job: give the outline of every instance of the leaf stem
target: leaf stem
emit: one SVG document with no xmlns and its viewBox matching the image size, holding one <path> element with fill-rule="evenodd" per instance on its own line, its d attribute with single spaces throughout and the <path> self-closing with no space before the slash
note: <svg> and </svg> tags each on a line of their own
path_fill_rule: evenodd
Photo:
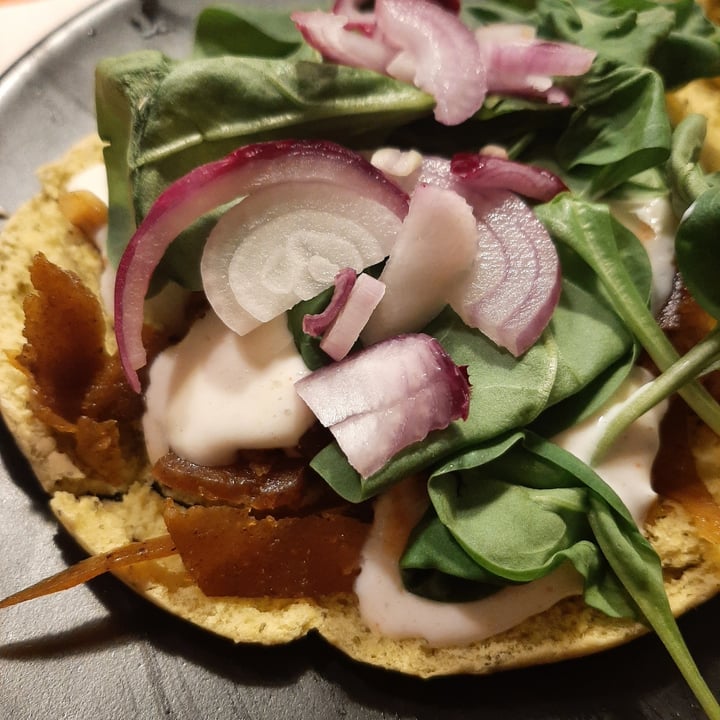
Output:
<svg viewBox="0 0 720 720">
<path fill-rule="evenodd" d="M 591 459 L 591 465 L 597 465 L 620 435 L 636 420 L 653 407 L 709 369 L 720 357 L 720 327 L 716 327 L 710 334 L 656 378 L 635 391 L 609 419 L 606 428 L 595 449 Z"/>
</svg>

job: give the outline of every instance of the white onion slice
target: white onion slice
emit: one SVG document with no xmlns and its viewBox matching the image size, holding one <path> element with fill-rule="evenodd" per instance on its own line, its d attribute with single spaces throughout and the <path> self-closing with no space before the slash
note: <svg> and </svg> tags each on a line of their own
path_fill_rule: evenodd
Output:
<svg viewBox="0 0 720 720">
<path fill-rule="evenodd" d="M 119 264 L 115 292 L 115 327 L 121 361 L 130 385 L 137 391 L 141 390 L 137 370 L 146 364 L 146 355 L 142 340 L 143 310 L 145 298 L 152 274 L 167 248 L 179 233 L 206 213 L 263 187 L 285 182 L 311 180 L 350 188 L 358 195 L 385 206 L 401 219 L 407 212 L 408 197 L 361 156 L 333 143 L 321 141 L 278 141 L 245 146 L 218 161 L 197 168 L 175 182 L 162 193 L 131 240 Z"/>
<path fill-rule="evenodd" d="M 296 383 L 297 392 L 324 426 L 330 429 L 351 465 L 365 478 L 376 472 L 394 455 L 406 447 L 425 438 L 432 430 L 445 428 L 453 421 L 468 416 L 470 390 L 466 370 L 455 365 L 436 339 L 424 334 L 394 337 L 314 372 Z"/>
<path fill-rule="evenodd" d="M 356 189 L 324 182 L 306 181 L 277 184 L 258 190 L 226 212 L 210 233 L 202 256 L 201 269 L 204 290 L 213 309 L 230 328 L 243 335 L 289 309 L 301 300 L 308 300 L 332 285 L 338 270 L 349 267 L 357 271 L 381 261 L 388 255 L 402 223 L 393 211 L 375 200 L 359 196 Z"/>
<path fill-rule="evenodd" d="M 340 309 L 336 317 L 325 333 L 320 343 L 320 348 L 330 357 L 336 361 L 342 360 L 350 351 L 360 336 L 362 330 L 385 293 L 385 284 L 366 273 L 361 273 L 357 278 L 353 285 L 346 302 Z"/>
<path fill-rule="evenodd" d="M 477 255 L 470 274 L 470 281 L 457 288 L 449 303 L 468 326 L 477 328 L 497 344 L 508 349 L 515 356 L 521 355 L 538 339 L 547 324 L 558 301 L 560 290 L 560 268 L 556 249 L 546 230 L 533 213 L 518 196 L 508 192 L 497 192 L 476 197 L 473 203 L 480 236 Z"/>
<path fill-rule="evenodd" d="M 476 254 L 478 236 L 473 211 L 466 201 L 455 192 L 428 185 L 419 185 L 413 194 L 408 212 L 380 278 L 387 285 L 385 294 L 361 335 L 364 344 L 371 344 L 401 333 L 415 332 L 421 329 L 447 305 L 448 299 L 471 266 Z"/>
</svg>

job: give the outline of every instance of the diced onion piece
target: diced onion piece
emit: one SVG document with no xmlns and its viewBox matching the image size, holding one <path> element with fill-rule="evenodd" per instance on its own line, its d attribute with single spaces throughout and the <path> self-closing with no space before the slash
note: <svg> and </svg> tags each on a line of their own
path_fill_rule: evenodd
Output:
<svg viewBox="0 0 720 720">
<path fill-rule="evenodd" d="M 455 125 L 474 115 L 482 107 L 487 91 L 485 67 L 479 46 L 473 34 L 454 13 L 428 1 L 408 2 L 401 0 L 377 0 L 375 9 L 378 28 L 401 51 L 386 68 L 387 73 L 402 80 L 411 81 L 419 88 L 434 96 L 436 100 L 435 117 L 442 124 Z"/>
<path fill-rule="evenodd" d="M 302 326 L 303 332 L 314 337 L 321 337 L 336 318 L 342 308 L 345 304 L 356 281 L 356 272 L 351 268 L 342 268 L 335 277 L 333 294 L 329 303 L 321 313 L 315 314 L 307 314 L 303 317 Z"/>
<path fill-rule="evenodd" d="M 505 189 L 535 200 L 547 202 L 561 192 L 566 191 L 567 187 L 557 175 L 543 168 L 513 161 L 489 154 L 460 153 L 453 157 L 451 163 L 452 174 L 465 186 L 474 190 Z"/>
<path fill-rule="evenodd" d="M 401 226 L 399 217 L 383 204 L 359 194 L 355 188 L 321 182 L 307 181 L 282 184 L 257 191 L 226 212 L 210 233 L 202 256 L 201 271 L 205 293 L 214 310 L 231 329 L 242 335 L 286 311 L 300 301 L 310 299 L 333 284 L 333 279 L 341 268 L 350 267 L 357 271 L 381 261 L 388 255 Z"/>
<path fill-rule="evenodd" d="M 418 331 L 440 312 L 462 278 L 472 265 L 476 254 L 478 233 L 472 207 L 455 192 L 428 185 L 417 187 L 411 199 L 410 208 L 380 278 L 386 285 L 386 293 L 361 335 L 364 344 L 371 344 L 398 334 Z"/>
<path fill-rule="evenodd" d="M 198 167 L 175 182 L 162 193 L 129 243 L 118 267 L 115 297 L 115 327 L 121 361 L 131 386 L 138 392 L 141 386 L 136 371 L 146 364 L 146 356 L 141 337 L 144 301 L 152 274 L 167 248 L 177 235 L 206 213 L 263 187 L 294 181 L 315 181 L 352 189 L 357 195 L 384 205 L 401 219 L 407 211 L 407 196 L 360 156 L 333 143 L 321 141 L 275 141 L 242 147 L 221 160 Z"/>
<path fill-rule="evenodd" d="M 467 282 L 454 293 L 450 303 L 466 324 L 479 329 L 497 344 L 508 349 L 515 356 L 521 355 L 538 339 L 547 324 L 558 301 L 560 290 L 560 269 L 556 249 L 546 230 L 533 213 L 518 196 L 508 192 L 496 192 L 475 198 L 474 205 L 480 235 L 477 255 Z"/>
<path fill-rule="evenodd" d="M 372 314 L 385 293 L 385 284 L 366 273 L 358 276 L 345 303 L 323 337 L 319 347 L 330 357 L 336 361 L 341 360 L 349 353 Z"/>
<path fill-rule="evenodd" d="M 314 372 L 296 383 L 297 392 L 324 426 L 330 429 L 351 465 L 365 478 L 378 471 L 396 453 L 415 442 L 422 440 L 433 430 L 445 428 L 454 420 L 467 418 L 470 390 L 466 369 L 456 366 L 436 339 L 423 334 L 394 337 Z"/>
</svg>

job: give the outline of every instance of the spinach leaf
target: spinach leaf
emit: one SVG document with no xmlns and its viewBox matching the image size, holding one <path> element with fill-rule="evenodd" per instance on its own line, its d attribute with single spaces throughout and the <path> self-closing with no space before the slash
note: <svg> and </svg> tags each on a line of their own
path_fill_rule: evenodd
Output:
<svg viewBox="0 0 720 720">
<path fill-rule="evenodd" d="M 707 121 L 703 115 L 691 114 L 684 118 L 673 131 L 671 152 L 667 165 L 667 173 L 672 193 L 673 207 L 678 217 L 682 217 L 690 205 L 710 187 L 711 181 L 700 166 L 700 158 L 706 135 Z"/>
<path fill-rule="evenodd" d="M 665 370 L 678 359 L 677 352 L 659 327 L 648 309 L 646 301 L 634 282 L 622 260 L 617 241 L 620 224 L 613 220 L 606 206 L 587 203 L 564 192 L 549 203 L 536 207 L 536 212 L 556 240 L 572 247 L 595 271 L 605 286 L 615 310 L 661 370 Z M 720 407 L 707 391 L 697 383 L 691 383 L 681 389 L 680 394 L 703 420 L 716 431 L 720 433 Z"/>
<path fill-rule="evenodd" d="M 647 0 L 541 0 L 532 1 L 514 0 L 506 3 L 495 0 L 480 2 L 474 0 L 463 4 L 463 17 L 473 24 L 495 22 L 527 23 L 536 27 L 540 37 L 574 43 L 595 50 L 602 58 L 634 66 L 651 66 L 661 73 L 666 87 L 674 87 L 700 77 L 713 77 L 720 73 L 720 29 L 706 18 L 700 5 L 692 0 L 669 0 L 661 4 Z"/>
<path fill-rule="evenodd" d="M 108 252 L 110 262 L 116 266 L 136 226 L 131 180 L 131 170 L 129 160 L 130 149 L 134 141 L 138 111 L 148 100 L 164 77 L 170 73 L 174 63 L 158 51 L 145 51 L 116 58 L 102 60 L 97 66 L 95 91 L 98 134 L 106 144 L 103 153 L 107 172 L 109 193 Z"/>
<path fill-rule="evenodd" d="M 251 6 L 224 5 L 206 8 L 200 13 L 197 20 L 193 53 L 194 57 L 215 57 L 225 55 L 242 55 L 279 58 L 286 57 L 302 45 L 302 37 L 287 12 Z"/>
<path fill-rule="evenodd" d="M 605 557 L 631 598 L 644 622 L 654 630 L 666 648 L 705 712 L 709 718 L 720 718 L 720 708 L 712 692 L 703 679 L 686 645 L 672 613 L 663 583 L 660 561 L 654 551 L 637 529 L 624 522 L 611 512 L 608 506 L 595 497 L 591 497 L 591 511 L 588 518 Z"/>
<path fill-rule="evenodd" d="M 613 617 L 636 617 L 635 608 L 613 572 L 606 564 L 588 521 L 589 499 L 593 492 L 625 520 L 632 522 L 624 506 L 610 488 L 603 483 L 590 468 L 555 446 L 530 433 L 516 432 L 497 442 L 478 447 L 454 458 L 434 472 L 429 481 L 429 494 L 439 521 L 466 554 L 491 576 L 490 581 L 477 572 L 481 583 L 526 582 L 543 576 L 569 560 L 585 579 L 585 600 L 592 606 Z M 439 592 L 443 581 L 455 571 L 452 566 L 435 560 L 430 547 L 423 548 L 426 574 L 433 573 L 434 591 Z M 418 554 L 418 545 L 427 545 L 430 539 L 421 531 L 414 536 L 402 563 L 407 563 Z M 469 570 L 458 564 L 466 581 L 473 576 Z M 433 536 L 442 537 L 436 528 Z"/>
<path fill-rule="evenodd" d="M 404 587 L 414 594 L 442 602 L 463 602 L 477 600 L 492 594 L 509 583 L 507 580 L 501 580 L 476 562 L 467 554 L 431 508 L 412 533 L 405 551 L 399 563 Z"/>
<path fill-rule="evenodd" d="M 621 359 L 625 359 L 632 346 L 632 337 L 602 298 L 571 281 L 572 273 L 567 273 L 558 307 L 541 341 L 519 359 L 498 347 L 479 332 L 468 327 L 448 308 L 423 330 L 439 340 L 456 364 L 467 366 L 472 387 L 469 416 L 466 421 L 453 423 L 447 429 L 433 433 L 425 440 L 400 452 L 379 472 L 363 481 L 353 470 L 336 444 L 329 445 L 313 459 L 312 466 L 340 495 L 353 502 L 371 497 L 405 476 L 436 464 L 461 451 L 531 422 L 551 404 L 558 403 L 585 388 Z M 620 382 L 621 375 L 619 371 L 614 380 Z"/>
<path fill-rule="evenodd" d="M 567 169 L 591 174 L 588 190 L 589 197 L 599 197 L 641 172 L 665 161 L 669 154 L 671 130 L 665 109 L 665 90 L 660 76 L 651 69 L 626 66 L 608 61 L 596 61 L 577 89 L 573 101 L 577 107 L 567 128 L 557 142 L 556 151 L 559 163 Z"/>
<path fill-rule="evenodd" d="M 432 98 L 410 86 L 371 72 L 316 62 L 226 56 L 221 58 L 208 58 L 180 63 L 164 78 L 138 115 L 138 127 L 130 153 L 135 208 L 138 219 L 142 218 L 165 187 L 194 167 L 223 156 L 240 145 L 277 138 L 312 137 L 341 141 L 348 146 L 378 144 L 392 128 L 429 113 L 434 105 Z M 165 257 L 179 275 L 173 278 L 192 289 L 198 289 L 197 266 L 207 227 L 173 243 Z M 179 262 L 173 262 L 173 254 L 184 254 Z"/>
<path fill-rule="evenodd" d="M 288 311 L 287 319 L 288 327 L 292 335 L 296 346 L 307 368 L 315 370 L 327 364 L 331 360 L 320 348 L 321 338 L 310 336 L 302 330 L 303 317 L 308 314 L 317 314 L 322 312 L 328 304 L 335 288 L 331 287 L 315 297 L 298 303 Z"/>
<path fill-rule="evenodd" d="M 654 51 L 670 33 L 675 24 L 675 14 L 664 6 L 653 3 L 613 2 L 570 2 L 566 0 L 540 0 L 538 4 L 539 22 L 539 33 L 544 37 L 560 39 L 594 50 L 604 59 L 632 66 L 643 66 L 647 64 Z"/>
<path fill-rule="evenodd" d="M 542 576 L 568 558 L 585 578 L 585 602 L 613 616 L 636 618 L 656 631 L 709 716 L 718 718 L 718 704 L 702 679 L 683 640 L 667 600 L 659 558 L 635 524 L 623 503 L 591 468 L 568 452 L 532 433 L 515 433 L 494 445 L 476 449 L 438 468 L 429 480 L 429 494 L 440 521 L 465 552 L 488 572 L 514 581 Z M 471 578 L 472 572 L 463 568 L 464 577 Z M 445 563 L 442 573 L 452 569 Z"/>
<path fill-rule="evenodd" d="M 720 28 L 706 18 L 700 5 L 692 0 L 675 0 L 664 5 L 675 13 L 675 25 L 665 42 L 658 47 L 652 55 L 651 62 L 661 73 L 668 88 L 674 88 L 695 79 L 705 77 L 714 77 L 720 74 Z"/>
<path fill-rule="evenodd" d="M 705 191 L 694 203 L 686 214 L 677 231 L 675 248 L 678 267 L 683 277 L 686 286 L 700 306 L 716 319 L 720 319 L 720 282 L 718 282 L 718 267 L 720 267 L 720 187 L 712 187 Z"/>
</svg>

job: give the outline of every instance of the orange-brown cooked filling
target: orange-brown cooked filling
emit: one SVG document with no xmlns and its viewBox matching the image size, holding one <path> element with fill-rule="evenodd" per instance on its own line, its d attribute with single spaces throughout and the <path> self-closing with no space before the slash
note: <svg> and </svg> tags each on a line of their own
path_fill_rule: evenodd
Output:
<svg viewBox="0 0 720 720">
<path fill-rule="evenodd" d="M 195 497 L 197 502 L 204 504 L 221 504 L 248 508 L 257 513 L 270 512 L 274 515 L 306 514 L 314 509 L 336 504 L 339 498 L 332 492 L 325 482 L 312 471 L 305 457 L 290 457 L 281 450 L 258 450 L 239 452 L 236 462 L 230 465 L 208 467 L 195 464 L 170 452 L 156 462 L 152 470 L 153 477 L 164 487 L 183 494 Z"/>
<path fill-rule="evenodd" d="M 34 290 L 24 300 L 26 342 L 16 359 L 16 364 L 32 381 L 32 411 L 55 432 L 61 448 L 72 456 L 78 465 L 114 486 L 123 487 L 137 472 L 137 460 L 140 437 L 135 427 L 142 412 L 142 400 L 127 385 L 117 356 L 109 354 L 105 348 L 105 319 L 98 300 L 76 275 L 60 268 L 41 254 L 37 254 L 29 271 Z"/>
<path fill-rule="evenodd" d="M 369 528 L 368 524 L 351 517 L 333 513 L 276 519 L 271 517 L 256 519 L 243 509 L 221 506 L 207 507 L 199 506 L 183 509 L 169 501 L 164 516 L 169 532 L 187 570 L 204 593 L 209 596 L 268 597 L 292 598 L 321 596 L 350 592 L 359 569 L 359 556 Z"/>
<path fill-rule="evenodd" d="M 160 459 L 152 469 L 158 484 L 195 505 L 185 510 L 169 500 L 164 519 L 189 573 L 206 594 L 252 597 L 312 597 L 350 591 L 359 569 L 360 552 L 369 527 L 366 507 L 349 509 L 308 467 L 308 460 L 328 439 L 317 427 L 304 438 L 296 458 L 279 451 L 240 452 L 235 464 L 213 468 L 198 466 L 171 453 Z M 77 463 L 119 487 L 137 472 L 137 456 L 143 456 L 138 422 L 143 410 L 141 397 L 129 389 L 116 356 L 107 353 L 104 345 L 105 321 L 97 299 L 76 276 L 61 269 L 38 254 L 30 271 L 35 291 L 25 299 L 25 345 L 15 361 L 31 379 L 33 411 L 65 442 L 61 446 Z M 720 511 L 696 473 L 688 438 L 697 420 L 681 401 L 675 399 L 662 426 L 661 449 L 654 470 L 655 487 L 661 495 L 682 503 L 696 520 L 699 532 L 709 540 L 720 541 Z M 707 333 L 713 322 L 691 299 L 679 281 L 661 319 L 662 326 L 678 349 L 683 353 Z M 712 393 L 720 397 L 718 372 L 705 380 Z M 151 356 L 165 339 L 152 339 Z M 127 437 L 134 435 L 134 445 L 129 452 Z"/>
</svg>

